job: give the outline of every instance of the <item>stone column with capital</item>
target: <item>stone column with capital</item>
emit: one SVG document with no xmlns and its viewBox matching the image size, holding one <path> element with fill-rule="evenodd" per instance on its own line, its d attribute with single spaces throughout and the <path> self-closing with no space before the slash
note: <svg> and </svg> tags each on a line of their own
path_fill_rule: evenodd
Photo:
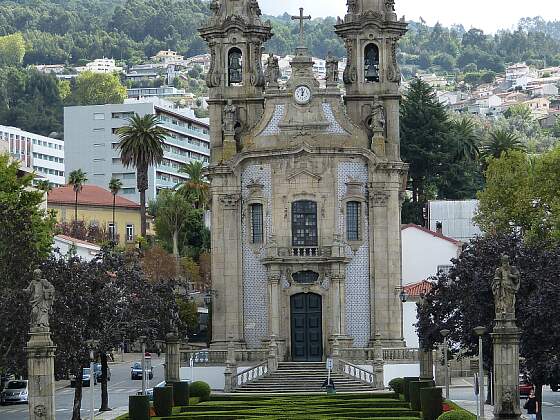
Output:
<svg viewBox="0 0 560 420">
<path fill-rule="evenodd" d="M 180 382 L 180 346 L 181 342 L 177 335 L 173 333 L 169 333 L 166 337 L 166 355 L 165 374 L 165 378 L 166 382 Z"/>
<path fill-rule="evenodd" d="M 519 420 L 521 415 L 519 385 L 519 350 L 520 332 L 516 324 L 515 312 L 516 294 L 520 286 L 520 274 L 517 269 L 509 264 L 508 256 L 502 256 L 501 265 L 496 271 L 492 284 L 492 288 L 494 296 L 496 317 L 495 326 L 491 334 L 493 341 L 493 369 L 495 398 L 494 419 Z"/>
<path fill-rule="evenodd" d="M 29 340 L 26 348 L 28 372 L 28 396 L 29 418 L 32 420 L 55 420 L 55 405 L 54 357 L 56 348 L 51 339 L 50 329 L 46 328 L 32 328 L 29 334 Z"/>
</svg>

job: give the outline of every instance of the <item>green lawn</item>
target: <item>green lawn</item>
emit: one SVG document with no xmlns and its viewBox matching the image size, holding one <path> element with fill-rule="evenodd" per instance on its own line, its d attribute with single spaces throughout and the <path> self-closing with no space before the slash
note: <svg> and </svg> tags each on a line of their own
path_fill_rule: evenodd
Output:
<svg viewBox="0 0 560 420">
<path fill-rule="evenodd" d="M 253 396 L 249 395 L 229 396 L 213 396 L 210 401 L 197 404 L 187 407 L 177 407 L 172 417 L 153 418 L 160 420 L 215 419 L 225 420 L 262 418 L 273 419 L 308 419 L 312 420 L 343 419 L 412 420 L 420 420 L 420 413 L 411 411 L 407 403 L 401 402 L 392 392 L 382 394 L 345 394 L 330 396 Z"/>
</svg>

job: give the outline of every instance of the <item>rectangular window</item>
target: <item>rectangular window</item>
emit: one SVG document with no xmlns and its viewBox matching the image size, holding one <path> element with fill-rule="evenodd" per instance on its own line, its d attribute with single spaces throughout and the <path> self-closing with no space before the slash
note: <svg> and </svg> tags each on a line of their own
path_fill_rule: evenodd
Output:
<svg viewBox="0 0 560 420">
<path fill-rule="evenodd" d="M 127 224 L 126 227 L 126 241 L 128 242 L 132 242 L 134 239 L 134 225 L 130 224 Z"/>
<path fill-rule="evenodd" d="M 109 224 L 108 222 L 108 233 L 111 239 L 112 238 L 117 234 L 116 233 L 115 225 L 114 224 L 110 222 Z"/>
<path fill-rule="evenodd" d="M 292 203 L 292 243 L 294 247 L 305 246 L 314 247 L 318 246 L 317 212 L 317 204 L 312 201 L 299 201 Z"/>
<path fill-rule="evenodd" d="M 259 244 L 263 243 L 264 234 L 263 229 L 263 204 L 251 204 L 250 208 L 251 208 L 252 237 L 252 243 Z"/>
<path fill-rule="evenodd" d="M 358 202 L 352 201 L 347 203 L 346 210 L 346 219 L 347 241 L 360 241 L 360 230 L 361 208 L 361 204 Z"/>
</svg>

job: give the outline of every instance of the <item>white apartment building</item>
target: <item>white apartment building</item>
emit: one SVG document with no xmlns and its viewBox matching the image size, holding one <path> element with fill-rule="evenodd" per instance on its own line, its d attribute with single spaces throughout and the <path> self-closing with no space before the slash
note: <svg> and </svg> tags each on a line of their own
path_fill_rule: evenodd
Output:
<svg viewBox="0 0 560 420">
<path fill-rule="evenodd" d="M 139 193 L 136 187 L 136 172 L 134 167 L 126 167 L 122 164 L 118 147 L 120 140 L 116 133 L 117 129 L 127 124 L 129 118 L 135 114 L 142 116 L 148 115 L 157 115 L 161 126 L 168 132 L 164 147 L 164 158 L 160 165 L 148 168 L 149 189 L 146 194 L 147 200 L 154 200 L 159 190 L 172 188 L 188 179 L 187 175 L 180 172 L 181 166 L 195 159 L 207 165 L 210 154 L 209 127 L 207 122 L 196 118 L 191 110 L 174 109 L 165 105 L 166 101 L 154 97 L 138 100 L 129 100 L 123 104 L 65 107 L 64 120 L 66 147 L 65 151 L 67 170 L 81 169 L 87 173 L 88 183 L 106 189 L 112 177 L 120 179 L 123 183 L 121 194 L 126 198 L 139 202 Z"/>
<path fill-rule="evenodd" d="M 45 178 L 54 186 L 60 186 L 65 185 L 64 141 L 24 131 L 18 128 L 0 125 L 0 137 L 8 146 L 9 153 L 16 159 L 20 160 L 24 166 L 31 168 L 38 174 Z"/>
<path fill-rule="evenodd" d="M 77 68 L 78 72 L 90 71 L 94 73 L 107 73 L 122 72 L 124 68 L 116 66 L 115 59 L 101 58 L 88 63 L 83 67 Z"/>
</svg>

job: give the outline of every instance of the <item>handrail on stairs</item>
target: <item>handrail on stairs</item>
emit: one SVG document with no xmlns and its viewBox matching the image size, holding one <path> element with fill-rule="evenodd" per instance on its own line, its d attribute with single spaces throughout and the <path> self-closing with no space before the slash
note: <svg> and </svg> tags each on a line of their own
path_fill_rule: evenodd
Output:
<svg viewBox="0 0 560 420">
<path fill-rule="evenodd" d="M 375 377 L 374 373 L 366 370 L 358 366 L 344 360 L 339 359 L 339 371 L 344 374 L 352 377 L 359 380 L 363 383 L 374 386 L 375 382 Z"/>
<path fill-rule="evenodd" d="M 268 362 L 266 361 L 247 369 L 243 371 L 232 376 L 232 384 L 234 384 L 234 388 L 253 381 L 262 377 L 268 374 Z"/>
</svg>

